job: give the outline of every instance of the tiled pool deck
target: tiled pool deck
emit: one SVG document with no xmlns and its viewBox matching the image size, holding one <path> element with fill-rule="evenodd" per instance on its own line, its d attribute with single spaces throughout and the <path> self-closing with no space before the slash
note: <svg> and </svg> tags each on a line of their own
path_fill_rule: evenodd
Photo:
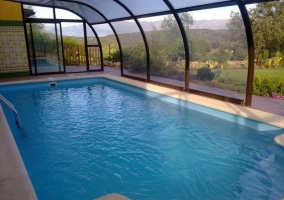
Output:
<svg viewBox="0 0 284 200">
<path fill-rule="evenodd" d="M 253 104 L 251 107 L 247 107 L 209 98 L 204 97 L 186 92 L 185 92 L 163 87 L 149 83 L 138 81 L 132 79 L 121 77 L 119 69 L 105 67 L 105 72 L 79 73 L 67 74 L 47 75 L 35 76 L 18 78 L 0 79 L 0 85 L 15 82 L 23 82 L 47 80 L 53 81 L 59 79 L 87 78 L 92 77 L 103 77 L 142 88 L 171 97 L 179 99 L 211 108 L 235 115 L 269 124 L 276 127 L 284 128 L 284 100 L 278 100 L 262 97 L 253 96 Z M 10 200 L 11 199 L 37 199 L 28 176 L 12 135 L 0 106 L 0 160 L 0 199 Z M 239 97 L 237 93 L 233 93 L 229 91 L 224 91 L 235 97 Z M 203 90 L 209 89 L 214 91 L 214 88 L 205 88 Z"/>
</svg>

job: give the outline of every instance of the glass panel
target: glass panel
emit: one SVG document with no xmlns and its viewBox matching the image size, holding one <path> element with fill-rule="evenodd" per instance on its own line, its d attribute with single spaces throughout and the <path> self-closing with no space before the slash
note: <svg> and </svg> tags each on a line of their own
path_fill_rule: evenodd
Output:
<svg viewBox="0 0 284 200">
<path fill-rule="evenodd" d="M 87 0 L 81 0 L 81 2 L 89 5 L 98 10 L 108 19 L 115 19 L 125 17 L 130 17 L 130 15 L 118 4 L 112 0 L 102 0 L 104 1 L 97 0 L 93 1 Z M 86 18 L 88 21 L 92 19 L 90 18 Z M 105 21 L 104 19 L 103 21 Z"/>
<path fill-rule="evenodd" d="M 31 73 L 33 74 L 36 73 L 35 65 L 34 62 L 34 58 L 33 49 L 32 40 L 31 27 L 30 23 L 26 23 L 27 35 L 28 41 L 28 45 L 30 57 L 29 61 L 30 60 Z"/>
<path fill-rule="evenodd" d="M 100 51 L 99 47 L 88 47 L 89 64 L 89 69 L 92 70 L 96 70 L 101 69 L 101 58 Z"/>
<path fill-rule="evenodd" d="M 36 14 L 31 17 L 36 18 L 52 19 L 54 18 L 53 14 L 53 10 L 54 9 L 45 7 L 37 6 L 32 6 L 31 8 L 35 13 Z"/>
<path fill-rule="evenodd" d="M 123 74 L 137 77 L 146 79 L 147 75 L 147 65 L 145 45 L 139 29 L 137 25 L 134 21 L 121 21 L 123 22 L 118 22 L 112 23 L 112 24 L 117 32 L 121 43 L 122 48 L 123 62 Z M 125 26 L 129 28 L 122 29 L 121 27 L 125 27 Z M 114 60 L 111 61 L 115 62 Z"/>
<path fill-rule="evenodd" d="M 202 5 L 208 5 L 213 3 L 224 2 L 228 2 L 231 0 L 200 0 L 196 1 L 198 0 L 193 1 L 185 0 L 169 0 L 171 4 L 172 4 L 175 9 L 190 7 Z"/>
<path fill-rule="evenodd" d="M 56 24 L 57 32 L 57 38 L 58 44 L 57 42 L 58 49 L 58 53 L 59 57 L 58 61 L 60 68 L 60 72 L 63 72 L 64 70 L 63 55 L 62 43 L 62 39 L 60 29 L 60 24 L 58 23 Z"/>
<path fill-rule="evenodd" d="M 99 46 L 88 46 L 89 65 L 89 67 L 90 70 L 95 70 L 102 69 L 101 64 L 101 56 Z M 87 24 L 86 23 L 87 37 L 87 44 L 90 45 L 98 45 L 98 42 L 96 37 L 94 33 L 92 28 Z"/>
<path fill-rule="evenodd" d="M 73 13 L 69 11 L 62 9 L 55 9 L 56 19 L 81 19 L 80 17 Z"/>
<path fill-rule="evenodd" d="M 56 39 L 55 26 L 54 24 L 49 24 L 49 28 L 53 26 L 53 32 L 52 34 L 48 34 L 45 30 L 46 24 L 44 23 L 32 23 L 32 33 L 34 44 L 34 48 L 36 63 L 37 73 L 42 73 L 59 72 L 60 70 L 60 66 L 58 62 L 58 51 L 56 43 Z"/>
<path fill-rule="evenodd" d="M 115 74 L 120 75 L 121 73 L 119 67 L 120 69 L 120 64 L 119 53 L 117 50 L 119 49 L 117 41 L 115 36 L 109 24 L 101 24 L 99 25 L 93 25 L 93 27 L 98 35 L 101 42 L 103 55 L 104 63 L 103 63 L 105 67 L 104 68 L 105 71 L 111 70 L 112 72 L 113 73 L 117 73 Z M 109 63 L 111 55 L 115 55 L 116 59 L 115 62 Z"/>
<path fill-rule="evenodd" d="M 159 82 L 176 86 L 183 87 L 184 85 L 185 59 L 184 50 L 184 46 L 180 31 L 174 18 L 172 14 L 167 16 L 163 16 L 163 20 L 156 24 L 148 34 L 147 32 L 147 37 L 150 50 L 151 57 L 150 64 L 150 79 Z M 145 25 L 146 24 L 142 23 L 143 29 L 146 29 Z M 150 18 L 147 20 L 154 20 L 154 16 L 152 19 Z"/>
<path fill-rule="evenodd" d="M 86 23 L 87 38 L 87 45 L 98 45 L 98 42 L 96 37 L 94 33 L 92 28 L 87 24 Z"/>
<path fill-rule="evenodd" d="M 81 17 L 85 19 L 88 23 L 92 24 L 93 23 L 98 23 L 105 22 L 104 18 L 93 9 L 82 4 L 74 3 L 63 1 L 54 1 L 55 5 L 58 6 L 68 9 L 72 10 L 73 11 Z M 48 4 L 52 5 L 53 1 L 52 1 Z"/>
<path fill-rule="evenodd" d="M 157 12 L 168 11 L 169 9 L 163 0 L 154 0 L 156 1 L 150 0 L 142 0 L 144 1 L 138 0 L 135 1 L 131 0 L 120 0 L 123 4 L 127 6 L 135 15 L 139 15 L 153 13 Z"/>
<path fill-rule="evenodd" d="M 242 19 L 238 11 L 238 7 L 236 6 L 230 7 L 213 9 L 190 12 L 194 20 L 194 22 L 187 34 L 190 44 L 190 55 L 191 59 L 190 68 L 190 82 L 189 87 L 190 89 L 202 91 L 208 93 L 244 100 L 245 99 L 247 70 L 247 63 L 248 51 L 245 30 Z"/>
<path fill-rule="evenodd" d="M 66 72 L 82 72 L 87 70 L 86 65 L 86 56 L 84 38 L 84 32 L 83 23 L 64 22 L 61 23 L 62 27 L 63 46 L 64 52 L 64 60 Z M 75 31 L 82 34 L 79 36 L 74 36 L 74 33 Z M 67 28 L 71 26 L 73 27 L 71 28 Z"/>
</svg>

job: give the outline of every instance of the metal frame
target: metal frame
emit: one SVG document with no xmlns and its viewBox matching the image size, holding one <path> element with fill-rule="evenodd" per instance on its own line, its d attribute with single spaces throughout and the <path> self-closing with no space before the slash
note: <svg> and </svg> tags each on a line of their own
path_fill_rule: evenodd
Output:
<svg viewBox="0 0 284 200">
<path fill-rule="evenodd" d="M 121 42 L 120 41 L 116 31 L 109 20 L 99 11 L 91 6 L 87 4 L 77 1 L 74 1 L 62 0 L 68 2 L 76 3 L 84 5 L 88 7 L 99 14 L 100 15 L 102 15 L 100 16 L 106 20 L 105 24 L 106 23 L 108 23 L 112 30 L 116 38 L 119 48 L 120 52 L 121 68 L 123 67 L 122 52 Z M 103 54 L 101 50 L 101 58 L 102 68 L 103 66 Z M 123 73 L 121 69 L 121 71 L 121 76 Z M 72 11 L 72 12 L 77 14 L 76 12 Z M 92 25 L 96 25 L 94 24 L 89 24 Z M 67 9 L 65 8 L 64 8 L 62 9 Z M 81 17 L 80 14 L 79 16 Z"/>
<path fill-rule="evenodd" d="M 63 50 L 63 43 L 62 30 L 62 26 L 60 21 L 59 25 L 60 23 L 60 34 L 61 38 L 60 36 L 61 42 L 60 40 L 61 46 L 62 52 Z M 65 56 L 63 51 L 62 53 L 63 63 L 62 61 L 63 64 L 64 72 L 66 72 L 66 67 L 64 61 L 65 63 Z"/>
<path fill-rule="evenodd" d="M 60 25 L 60 29 L 61 27 L 61 23 L 55 23 L 55 28 L 56 38 L 57 54 L 58 60 L 59 70 L 61 73 L 60 60 L 59 46 L 58 41 L 58 35 L 57 24 L 58 24 Z M 54 6 L 53 9 L 53 18 L 56 19 L 55 8 Z M 62 38 L 62 32 L 60 31 L 61 36 L 59 37 Z M 64 63 L 64 59 L 63 61 L 63 65 L 65 66 Z M 65 69 L 65 67 L 64 68 L 64 72 L 66 72 Z M 63 56 L 63 54 L 65 53 L 61 52 Z M 62 50 L 63 52 L 63 47 Z"/>
<path fill-rule="evenodd" d="M 64 60 L 64 54 L 62 51 L 63 64 L 64 66 L 64 71 L 61 71 L 60 65 L 59 67 L 59 71 L 57 72 L 50 72 L 38 73 L 37 70 L 35 55 L 34 43 L 32 31 L 32 24 L 35 23 L 50 23 L 55 25 L 56 40 L 57 52 L 58 60 L 59 58 L 58 54 L 59 56 L 58 34 L 57 36 L 58 31 L 56 25 L 59 24 L 60 24 L 61 43 L 61 47 L 63 52 L 63 44 L 62 31 L 61 22 L 65 22 L 60 20 L 46 19 L 29 19 L 22 22 L 27 23 L 31 24 L 30 25 L 30 28 L 32 44 L 34 59 L 35 73 L 32 74 L 30 71 L 30 75 L 38 75 L 53 74 L 57 74 L 66 73 L 66 70 Z M 79 22 L 84 23 L 84 21 L 80 20 L 82 21 L 73 21 L 75 22 Z M 26 44 L 28 44 L 28 40 L 27 39 Z M 30 54 L 29 56 L 29 62 L 30 60 Z M 75 73 L 77 72 L 73 72 L 71 73 Z M 70 22 L 70 20 L 67 21 Z M 26 33 L 26 28 L 25 31 Z M 67 72 L 70 73 L 72 72 Z"/>
<path fill-rule="evenodd" d="M 254 57 L 255 52 L 253 36 L 252 28 L 250 22 L 249 16 L 246 8 L 244 3 L 240 0 L 237 0 L 238 6 L 243 19 L 243 21 L 245 28 L 247 40 L 248 50 L 248 70 L 247 79 L 246 96 L 245 105 L 247 106 L 251 106 L 252 100 L 253 81 L 254 73 Z"/>
<path fill-rule="evenodd" d="M 169 8 L 172 12 L 178 24 L 179 28 L 181 32 L 182 37 L 184 45 L 185 53 L 185 61 L 186 59 L 185 68 L 185 76 L 184 89 L 186 92 L 189 88 L 189 72 L 190 56 L 189 47 L 187 38 L 187 34 L 186 33 L 183 25 L 181 20 L 179 16 L 171 4 L 168 0 L 163 0 L 165 3 Z"/>
<path fill-rule="evenodd" d="M 97 33 L 90 23 L 82 16 L 78 13 L 73 11 L 73 10 L 60 6 L 57 6 L 57 8 L 60 8 L 71 12 L 74 13 L 79 16 L 83 19 L 84 19 L 85 23 L 90 27 L 94 34 L 97 40 L 100 51 L 101 59 L 101 70 L 89 70 L 89 65 L 87 65 L 87 71 L 104 71 L 103 58 L 102 56 L 103 54 L 101 42 Z M 93 8 L 89 6 L 82 3 L 82 5 L 84 5 L 88 7 L 93 10 L 94 10 Z M 86 48 L 90 47 L 89 46 L 87 42 L 85 42 L 85 43 Z M 88 52 L 87 50 L 86 53 L 87 56 L 85 57 L 88 57 Z M 71 1 L 66 1 L 69 2 Z M 88 64 L 88 59 L 87 62 Z M 86 29 L 85 30 L 86 32 Z"/>
<path fill-rule="evenodd" d="M 176 9 L 175 10 L 177 13 L 182 12 L 194 11 L 199 10 L 215 8 L 238 5 L 238 0 L 226 0 L 228 1 L 220 2 L 206 3 L 202 5 L 193 6 Z M 172 14 L 171 10 L 166 10 L 168 11 L 163 11 L 152 13 L 144 14 L 134 16 L 137 18 L 151 17 L 163 15 Z M 28 1 L 22 0 L 7 0 L 7 1 L 27 4 L 31 4 L 39 6 L 42 6 L 51 7 L 45 4 L 47 4 L 54 0 L 48 0 L 43 3 L 31 3 L 27 0 Z M 245 5 L 267 2 L 276 1 L 274 0 L 239 0 Z M 129 17 L 121 17 L 123 18 L 118 18 L 110 20 L 106 20 L 109 22 L 121 21 L 126 20 L 130 20 L 133 18 Z M 75 1 L 63 0 L 64 1 L 74 3 L 78 3 L 83 4 L 89 7 L 94 9 L 93 7 L 89 5 L 79 1 Z M 99 24 L 106 23 L 108 22 L 99 22 L 95 24 Z"/>
<path fill-rule="evenodd" d="M 33 33 L 32 24 L 33 23 L 29 22 L 29 27 L 31 35 L 30 34 L 32 47 L 33 57 L 34 59 L 33 60 L 35 73 L 37 74 L 37 69 L 36 65 L 35 52 L 34 44 Z M 31 57 L 28 58 L 30 62 L 28 63 L 31 63 Z M 32 68 L 30 74 L 32 75 Z M 29 45 L 27 45 L 28 47 L 29 49 Z M 25 21 L 24 23 L 26 23 Z M 28 43 L 28 40 L 27 41 Z"/>
<path fill-rule="evenodd" d="M 143 39 L 145 47 L 147 58 L 147 81 L 151 80 L 150 79 L 150 55 L 148 42 L 144 31 L 140 23 L 135 16 L 130 10 L 129 8 L 124 5 L 124 4 L 117 0 L 114 0 L 114 2 L 115 2 L 125 9 L 132 17 L 135 22 L 137 25 L 139 29 Z M 122 71 L 123 73 L 123 70 Z"/>
<path fill-rule="evenodd" d="M 84 44 L 85 48 L 86 59 L 85 62 L 86 66 L 86 70 L 89 71 L 89 58 L 88 51 L 87 47 L 88 49 L 87 44 L 87 37 L 86 28 L 86 24 L 87 23 L 83 22 L 84 37 L 84 41 L 85 45 Z"/>
<path fill-rule="evenodd" d="M 76 15 L 80 16 L 91 29 L 93 32 L 98 42 L 99 47 L 100 51 L 101 56 L 103 53 L 102 50 L 102 47 L 101 42 L 97 33 L 90 23 L 88 23 L 86 19 L 82 16 L 76 12 L 75 12 L 72 10 L 64 7 L 58 6 L 55 7 L 58 8 L 66 10 L 76 14 Z M 101 70 L 88 70 L 91 71 L 104 71 L 103 62 L 103 60 L 102 55 L 101 57 Z M 71 22 L 74 20 L 69 21 L 68 19 L 61 19 L 59 20 L 64 20 L 64 22 Z M 51 6 L 47 6 L 45 7 L 49 7 Z M 88 46 L 87 42 L 86 45 Z M 80 21 L 82 21 L 81 19 Z M 63 50 L 63 47 L 62 48 Z"/>
<path fill-rule="evenodd" d="M 92 6 L 87 3 L 80 2 L 79 0 L 74 1 L 64 0 L 63 1 L 85 5 L 102 16 L 105 21 L 89 24 L 97 38 L 101 50 L 102 68 L 103 70 L 103 58 L 102 47 L 98 36 L 95 30 L 91 25 L 99 24 L 108 23 L 112 30 L 116 38 L 119 48 L 120 52 L 121 68 L 121 75 L 124 76 L 123 71 L 123 54 L 122 50 L 121 43 L 115 29 L 111 23 L 114 22 L 126 20 L 134 20 L 139 28 L 143 38 L 146 50 L 147 56 L 147 81 L 151 82 L 150 81 L 150 56 L 149 49 L 146 37 L 144 31 L 139 22 L 137 18 L 151 17 L 169 14 L 173 14 L 177 22 L 183 39 L 185 52 L 185 58 L 186 62 L 185 67 L 185 75 L 184 90 L 191 92 L 192 90 L 189 89 L 189 76 L 190 54 L 186 33 L 182 23 L 177 13 L 192 11 L 230 6 L 238 6 L 242 17 L 245 28 L 247 40 L 248 48 L 248 68 L 247 83 L 245 105 L 247 106 L 251 106 L 252 98 L 252 91 L 254 71 L 254 46 L 253 35 L 248 13 L 245 5 L 249 4 L 267 2 L 274 1 L 272 0 L 230 0 L 222 2 L 209 3 L 201 5 L 186 7 L 175 9 L 169 0 L 163 0 L 166 5 L 168 6 L 169 10 L 153 13 L 148 13 L 140 15 L 134 15 L 127 6 L 123 4 L 120 0 L 113 0 L 125 9 L 131 16 L 123 17 L 109 20 L 98 10 Z M 32 4 L 27 1 L 23 0 L 7 0 L 13 2 L 19 2 L 31 5 L 35 5 L 55 8 L 54 2 L 53 0 L 47 1 L 43 4 L 32 3 Z M 79 14 L 67 8 L 63 8 L 59 6 L 55 6 L 75 13 L 81 17 Z M 27 43 L 27 53 L 30 60 L 29 45 Z M 53 6 L 47 5 L 45 4 L 53 1 Z M 24 22 L 24 26 L 25 30 L 27 29 L 25 21 Z M 162 83 L 156 83 L 158 84 L 167 85 Z M 28 38 L 25 32 L 26 40 Z M 206 93 L 202 92 L 196 92 L 199 93 Z M 22 13 L 23 11 L 23 5 L 22 7 Z M 86 19 L 83 20 L 87 21 Z M 170 85 L 167 86 L 171 87 Z"/>
<path fill-rule="evenodd" d="M 100 40 L 96 32 L 93 27 L 89 24 L 85 18 L 78 13 L 74 12 L 74 11 L 64 7 L 58 6 L 56 6 L 56 8 L 60 8 L 71 12 L 74 13 L 82 18 L 84 20 L 80 20 L 72 19 L 73 20 L 65 19 L 56 19 L 55 8 L 55 6 L 46 5 L 41 7 L 45 7 L 54 8 L 53 13 L 54 19 L 47 19 L 29 18 L 25 18 L 23 15 L 23 21 L 25 25 L 25 22 L 34 23 L 42 23 L 40 22 L 47 23 L 55 23 L 53 24 L 59 23 L 60 25 L 60 33 L 62 37 L 62 29 L 61 22 L 82 22 L 84 27 L 84 23 L 88 24 L 91 29 L 93 32 L 98 42 L 99 48 L 100 46 L 101 62 L 101 70 L 88 70 L 88 66 L 86 69 L 86 71 L 102 71 L 104 70 L 103 65 L 102 48 Z M 48 74 L 52 74 L 61 73 L 63 72 L 49 72 L 47 73 L 40 73 L 41 75 Z M 62 54 L 63 56 L 64 72 L 62 73 L 66 73 L 66 68 L 64 62 L 64 54 Z M 22 10 L 23 8 L 23 4 L 29 5 L 33 5 L 37 6 L 37 4 L 32 4 L 22 3 L 21 6 Z M 63 51 L 63 40 L 61 36 L 61 45 Z M 31 72 L 30 71 L 30 75 L 38 75 L 37 71 L 36 74 L 31 74 Z M 70 73 L 81 73 L 79 72 L 67 72 Z M 86 57 L 88 57 L 88 52 L 86 52 Z M 85 49 L 87 45 L 87 43 L 86 42 L 85 45 Z M 26 36 L 26 41 L 28 41 L 27 38 Z M 25 33 L 26 35 L 26 30 Z M 29 50 L 28 53 L 29 55 Z"/>
<path fill-rule="evenodd" d="M 23 21 L 24 32 L 26 44 L 26 49 L 28 58 L 29 68 L 29 72 L 31 76 L 32 71 L 30 61 L 30 54 L 28 41 L 28 37 L 26 23 Z M 21 7 L 22 16 L 22 19 L 24 19 L 24 11 L 23 4 L 22 3 L 20 7 Z"/>
<path fill-rule="evenodd" d="M 100 15 L 102 15 L 100 16 L 106 20 L 105 24 L 106 23 L 108 23 L 112 30 L 115 36 L 119 47 L 120 53 L 121 65 L 121 69 L 123 65 L 122 54 L 122 50 L 121 43 L 118 36 L 116 31 L 109 20 L 98 10 L 93 7 L 89 5 L 78 1 L 74 1 L 62 0 L 63 1 L 69 2 L 76 3 L 83 5 L 86 5 L 84 6 L 88 7 L 99 14 Z M 101 58 L 102 70 L 103 68 L 103 54 L 101 50 Z M 77 14 L 76 12 L 72 11 L 70 12 L 72 12 Z M 61 7 L 63 9 L 67 9 L 62 7 Z M 79 16 L 82 17 L 82 16 L 78 14 Z M 96 25 L 94 24 L 89 24 L 92 25 Z M 122 72 L 121 70 L 121 74 L 122 76 Z"/>
</svg>

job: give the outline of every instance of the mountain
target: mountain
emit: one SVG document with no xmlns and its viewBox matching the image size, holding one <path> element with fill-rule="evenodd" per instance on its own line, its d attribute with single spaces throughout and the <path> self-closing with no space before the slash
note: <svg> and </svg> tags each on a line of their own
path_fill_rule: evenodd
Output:
<svg viewBox="0 0 284 200">
<path fill-rule="evenodd" d="M 194 29 L 201 29 L 220 30 L 227 29 L 226 23 L 227 24 L 228 23 L 228 19 L 216 19 L 212 20 L 201 20 L 199 21 L 195 20 L 193 25 L 189 28 Z M 129 22 L 124 21 L 120 22 L 117 22 L 113 23 L 113 25 L 115 29 L 118 34 L 131 33 L 139 32 L 139 30 L 136 24 L 132 22 Z M 83 35 L 83 30 L 81 25 L 76 25 L 72 26 L 62 27 L 63 36 L 64 35 L 82 37 Z M 161 28 L 162 21 L 148 22 L 142 21 L 140 22 L 142 27 L 145 32 L 150 31 L 152 31 L 154 27 L 158 30 L 162 29 Z M 95 25 L 95 29 L 97 33 L 99 36 L 103 36 L 113 34 L 112 30 L 110 29 L 109 25 L 105 24 L 98 24 L 100 25 Z M 46 31 L 49 33 L 54 33 L 54 28 L 48 27 L 46 27 Z M 93 33 L 92 33 L 90 28 L 88 28 L 87 33 L 88 36 L 93 36 Z"/>
<path fill-rule="evenodd" d="M 226 23 L 227 24 L 229 20 L 230 19 L 215 19 L 211 20 L 206 20 L 194 21 L 194 23 L 191 27 L 191 29 L 205 29 L 216 30 L 220 30 L 227 29 Z"/>
</svg>

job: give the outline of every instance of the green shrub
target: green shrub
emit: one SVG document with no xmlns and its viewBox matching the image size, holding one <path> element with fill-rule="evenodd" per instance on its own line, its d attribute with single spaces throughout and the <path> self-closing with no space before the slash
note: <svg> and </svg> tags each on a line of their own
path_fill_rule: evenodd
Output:
<svg viewBox="0 0 284 200">
<path fill-rule="evenodd" d="M 169 77 L 175 75 L 179 73 L 178 69 L 176 67 L 176 63 L 174 62 L 175 63 L 170 63 L 170 64 L 166 66 L 162 66 L 160 73 L 160 76 L 163 77 Z"/>
<path fill-rule="evenodd" d="M 129 68 L 130 72 L 135 73 L 145 73 L 146 71 L 146 58 L 142 56 L 138 57 L 140 56 L 134 56 L 129 59 Z"/>
<path fill-rule="evenodd" d="M 219 78 L 222 71 L 220 71 L 222 70 L 216 67 L 214 67 L 211 71 L 213 77 L 213 79 L 218 78 Z"/>
<path fill-rule="evenodd" d="M 152 57 L 150 60 L 150 69 L 151 75 L 156 76 L 160 76 L 161 74 L 161 72 L 163 68 L 166 64 L 165 59 L 162 57 Z"/>
<path fill-rule="evenodd" d="M 279 95 L 284 95 L 284 78 L 280 77 L 273 78 L 269 76 L 256 76 L 254 77 L 253 88 L 253 93 L 254 95 L 265 96 L 272 93 L 276 93 Z"/>
<path fill-rule="evenodd" d="M 197 70 L 197 74 L 196 77 L 198 80 L 205 81 L 211 81 L 214 77 L 214 76 L 211 72 L 211 70 L 207 67 L 202 67 L 204 68 L 200 68 Z"/>
<path fill-rule="evenodd" d="M 113 62 L 119 62 L 120 60 L 120 52 L 121 51 L 117 50 L 115 51 L 111 54 L 111 58 Z"/>
</svg>

